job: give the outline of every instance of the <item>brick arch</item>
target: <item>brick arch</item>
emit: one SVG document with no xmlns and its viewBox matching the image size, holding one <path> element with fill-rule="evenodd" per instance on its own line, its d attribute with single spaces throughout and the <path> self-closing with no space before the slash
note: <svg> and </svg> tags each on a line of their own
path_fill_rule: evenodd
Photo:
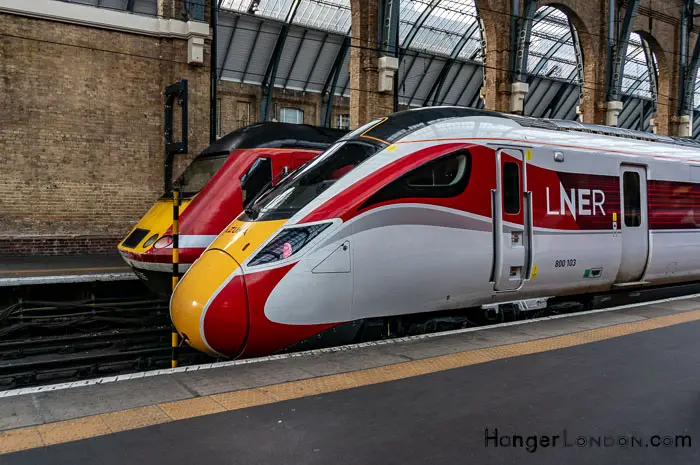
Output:
<svg viewBox="0 0 700 465">
<path fill-rule="evenodd" d="M 650 48 L 656 59 L 658 67 L 657 86 L 657 110 L 654 118 L 659 133 L 664 134 L 668 134 L 670 119 L 670 109 L 672 102 L 672 89 L 677 87 L 672 85 L 672 79 L 669 62 L 669 56 L 667 52 L 657 39 L 651 33 L 644 30 L 633 30 L 641 39 L 649 44 Z"/>
<path fill-rule="evenodd" d="M 600 45 L 594 12 L 589 11 L 592 5 L 589 4 L 587 14 L 579 14 L 578 10 L 581 6 L 581 2 L 574 0 L 542 1 L 537 9 L 547 6 L 556 8 L 564 13 L 569 19 L 577 31 L 582 52 L 584 84 L 581 93 L 581 100 L 582 122 L 595 122 L 595 104 L 600 92 L 604 93 L 605 85 L 605 80 L 600 78 L 605 75 L 605 67 L 597 58 Z"/>
<path fill-rule="evenodd" d="M 510 31 L 511 0 L 474 0 L 483 25 L 482 37 L 486 44 L 484 60 L 485 85 L 483 89 L 485 108 L 498 111 L 508 111 L 510 90 L 508 67 L 509 34 L 503 31 Z"/>
<path fill-rule="evenodd" d="M 605 32 L 601 18 L 605 18 L 606 12 L 600 10 L 600 2 L 581 2 L 581 0 L 554 0 L 540 2 L 537 7 L 552 6 L 564 12 L 577 30 L 582 50 L 584 65 L 584 85 L 581 98 L 581 107 L 584 122 L 602 123 L 604 118 L 604 109 L 597 109 L 596 104 L 605 101 L 605 61 L 600 59 L 600 54 L 605 52 Z M 493 109 L 507 110 L 510 93 L 510 78 L 507 68 L 509 63 L 506 51 L 510 49 L 509 35 L 503 31 L 509 31 L 511 0 L 475 0 L 484 26 L 484 37 L 486 41 L 485 73 L 486 89 L 485 88 L 486 108 Z"/>
</svg>

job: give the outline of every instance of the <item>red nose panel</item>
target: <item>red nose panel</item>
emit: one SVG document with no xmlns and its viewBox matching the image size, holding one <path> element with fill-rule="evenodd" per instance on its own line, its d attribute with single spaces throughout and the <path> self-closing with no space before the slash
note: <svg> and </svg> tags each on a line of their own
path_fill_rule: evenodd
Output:
<svg viewBox="0 0 700 465">
<path fill-rule="evenodd" d="M 228 357 L 234 357 L 238 355 L 245 345 L 249 326 L 248 301 L 243 276 L 237 276 L 232 279 L 212 302 L 208 308 L 204 317 L 203 328 L 204 335 L 209 346 L 219 353 Z"/>
</svg>

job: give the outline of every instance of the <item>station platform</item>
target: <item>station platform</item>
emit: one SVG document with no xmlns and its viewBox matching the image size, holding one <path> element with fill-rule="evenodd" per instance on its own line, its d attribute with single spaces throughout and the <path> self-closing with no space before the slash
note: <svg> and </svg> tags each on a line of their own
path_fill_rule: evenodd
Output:
<svg viewBox="0 0 700 465">
<path fill-rule="evenodd" d="M 102 255 L 50 256 L 13 257 L 0 258 L 0 287 L 29 285 L 36 284 L 55 284 L 102 281 L 114 281 L 138 279 L 119 254 Z"/>
<path fill-rule="evenodd" d="M 0 465 L 38 464 L 207 463 L 415 464 L 436 463 L 561 464 L 596 464 L 700 463 L 700 295 L 588 312 L 330 349 L 158 371 L 49 386 L 0 392 Z"/>
</svg>

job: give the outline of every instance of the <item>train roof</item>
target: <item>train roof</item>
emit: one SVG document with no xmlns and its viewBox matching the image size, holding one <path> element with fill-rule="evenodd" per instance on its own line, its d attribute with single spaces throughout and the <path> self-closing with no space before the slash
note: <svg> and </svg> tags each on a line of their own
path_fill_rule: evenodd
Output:
<svg viewBox="0 0 700 465">
<path fill-rule="evenodd" d="M 257 148 L 290 148 L 314 150 L 324 150 L 346 134 L 345 130 L 327 128 L 309 125 L 273 122 L 263 122 L 243 127 L 225 135 L 205 149 L 200 155 L 204 156 L 229 152 L 236 149 Z"/>
<path fill-rule="evenodd" d="M 540 144 L 565 145 L 611 152 L 626 152 L 638 155 L 649 156 L 659 155 L 659 150 L 663 150 L 663 155 L 700 162 L 700 142 L 690 138 L 674 137 L 601 125 L 580 123 L 575 121 L 534 118 L 471 108 L 443 106 L 445 107 L 428 107 L 397 112 L 373 124 L 360 135 L 363 137 L 378 140 L 391 144 L 402 140 L 433 139 L 443 136 L 454 138 L 453 134 L 461 133 L 466 138 L 509 138 L 526 141 L 530 144 Z M 473 122 L 476 117 L 492 123 L 476 129 Z M 468 130 L 466 124 L 460 125 L 458 120 L 471 121 L 472 129 Z M 494 123 L 501 119 L 503 124 L 495 126 Z"/>
</svg>

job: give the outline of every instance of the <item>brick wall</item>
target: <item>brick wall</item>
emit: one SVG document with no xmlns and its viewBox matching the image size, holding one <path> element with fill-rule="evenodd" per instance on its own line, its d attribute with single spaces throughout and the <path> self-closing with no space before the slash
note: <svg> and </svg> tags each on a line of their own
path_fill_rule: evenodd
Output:
<svg viewBox="0 0 700 465">
<path fill-rule="evenodd" d="M 113 253 L 120 239 L 113 237 L 101 237 L 94 235 L 88 236 L 60 237 L 49 237 L 7 238 L 0 239 L 0 257 L 36 255 L 61 255 L 94 254 Z"/>
<path fill-rule="evenodd" d="M 0 14 L 0 30 L 7 34 L 0 43 L 0 99 L 4 107 L 0 117 L 0 255 L 46 253 L 114 252 L 116 244 L 162 193 L 163 159 L 163 89 L 169 84 L 183 78 L 189 81 L 189 130 L 190 152 L 196 153 L 208 145 L 208 68 L 187 66 L 186 40 L 157 38 L 5 14 Z M 178 171 L 185 165 L 189 157 L 184 156 L 177 159 Z"/>
<path fill-rule="evenodd" d="M 187 41 L 180 39 L 158 38 L 0 13 L 0 29 L 8 35 L 0 43 L 0 100 L 5 105 L 0 117 L 0 256 L 31 254 L 92 253 L 115 253 L 117 244 L 163 192 L 163 91 L 166 86 L 181 79 L 187 79 L 189 91 L 189 155 L 176 156 L 174 174 L 178 174 L 196 154 L 209 144 L 209 43 L 205 45 L 204 67 L 187 66 Z M 260 119 L 260 87 L 222 81 L 219 87 L 222 134 Z M 320 124 L 320 95 L 275 89 L 273 99 L 279 119 L 279 107 L 288 106 L 303 108 L 305 123 Z M 332 115 L 348 113 L 348 99 L 336 99 Z"/>
</svg>

